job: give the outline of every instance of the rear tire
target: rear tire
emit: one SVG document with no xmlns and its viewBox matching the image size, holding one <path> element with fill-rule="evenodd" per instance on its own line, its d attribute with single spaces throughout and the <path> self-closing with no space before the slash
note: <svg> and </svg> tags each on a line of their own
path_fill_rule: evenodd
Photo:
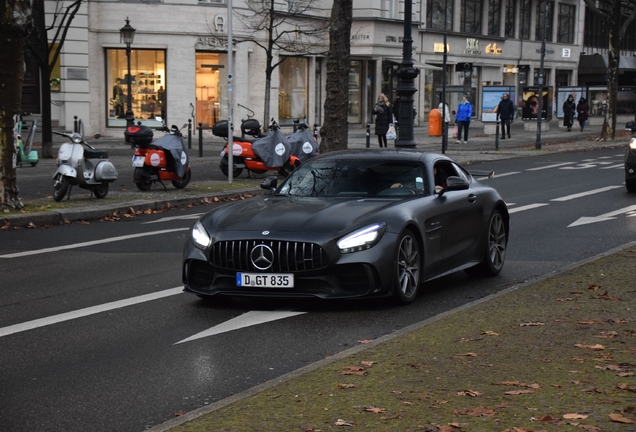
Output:
<svg viewBox="0 0 636 432">
<path fill-rule="evenodd" d="M 57 202 L 61 201 L 67 193 L 70 187 L 70 183 L 67 177 L 62 175 L 58 175 L 53 182 L 53 189 L 54 187 L 53 195 L 53 199 Z"/>
<path fill-rule="evenodd" d="M 505 262 L 505 255 L 508 235 L 503 218 L 498 210 L 494 210 L 490 217 L 486 233 L 487 241 L 486 250 L 482 261 L 477 265 L 466 270 L 466 273 L 487 276 L 495 276 L 499 274 L 503 267 Z"/>
<path fill-rule="evenodd" d="M 420 282 L 422 260 L 421 260 L 419 243 L 413 233 L 407 229 L 401 235 L 398 244 L 398 248 L 394 264 L 396 267 L 393 289 L 393 296 L 398 303 L 404 305 L 412 303 L 415 299 L 417 295 Z"/>
<path fill-rule="evenodd" d="M 220 166 L 222 172 L 227 178 L 229 173 L 228 167 L 229 163 L 228 164 L 229 159 L 227 155 L 224 155 L 221 161 Z M 233 173 L 233 178 L 237 178 L 242 173 L 243 169 L 241 168 L 234 168 Z"/>
<path fill-rule="evenodd" d="M 152 185 L 152 181 L 143 175 L 144 171 L 142 167 L 137 167 L 136 169 L 135 167 L 134 177 L 138 181 L 135 181 L 137 188 L 141 191 L 149 191 Z"/>
<path fill-rule="evenodd" d="M 102 182 L 101 184 L 93 186 L 92 190 L 97 199 L 101 199 L 105 198 L 108 194 L 109 186 L 108 182 Z"/>
<path fill-rule="evenodd" d="M 186 172 L 180 181 L 172 181 L 173 186 L 178 189 L 182 189 L 185 188 L 190 181 L 191 179 L 191 171 L 189 167 L 186 170 Z"/>
<path fill-rule="evenodd" d="M 636 179 L 626 179 L 625 182 L 627 191 L 631 193 L 635 193 L 636 191 Z"/>
</svg>

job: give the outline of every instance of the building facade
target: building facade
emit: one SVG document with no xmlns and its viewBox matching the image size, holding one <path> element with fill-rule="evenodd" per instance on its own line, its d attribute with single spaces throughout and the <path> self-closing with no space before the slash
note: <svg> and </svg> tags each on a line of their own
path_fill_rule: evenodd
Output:
<svg viewBox="0 0 636 432">
<path fill-rule="evenodd" d="M 72 128 L 74 115 L 82 118 L 89 131 L 99 131 L 106 136 L 121 137 L 124 126 L 128 83 L 132 91 L 132 107 L 136 120 L 152 126 L 158 124 L 154 117 L 161 116 L 171 124 L 181 125 L 190 120 L 206 128 L 229 115 L 228 91 L 231 84 L 235 131 L 242 118 L 254 117 L 263 123 L 267 59 L 262 47 L 267 41 L 266 32 L 252 29 L 254 17 L 250 18 L 250 5 L 268 3 L 258 0 L 234 0 L 232 12 L 233 60 L 233 80 L 228 82 L 228 7 L 225 0 L 91 0 L 84 3 L 73 21 L 52 79 L 53 118 L 63 127 Z M 475 107 L 475 118 L 482 118 L 484 87 L 501 86 L 513 89 L 516 103 L 521 106 L 524 87 L 536 86 L 542 78 L 544 86 L 555 88 L 579 85 L 579 63 L 584 48 L 585 5 L 583 0 L 414 0 L 412 8 L 413 61 L 420 73 L 415 84 L 418 91 L 414 96 L 415 124 L 426 123 L 430 110 L 439 104 L 444 73 L 446 77 L 446 100 L 453 110 L 466 93 Z M 275 0 L 275 11 L 287 19 L 274 29 L 274 35 L 298 38 L 293 49 L 275 51 L 272 63 L 277 65 L 272 74 L 269 113 L 283 125 L 291 125 L 294 119 L 305 119 L 310 124 L 322 124 L 326 76 L 325 52 L 328 47 L 327 36 L 310 39 L 300 32 L 312 23 L 328 22 L 333 0 L 312 0 L 310 9 L 300 17 L 288 16 L 297 0 Z M 354 0 L 348 116 L 351 127 L 361 127 L 372 120 L 372 107 L 381 91 L 394 101 L 398 84 L 397 73 L 402 57 L 404 0 Z M 130 76 L 127 69 L 126 49 L 119 36 L 127 18 L 136 31 L 132 46 Z M 46 0 L 48 22 L 52 22 L 55 1 Z M 446 42 L 446 67 L 444 71 L 444 38 Z M 545 34 L 545 54 L 541 51 Z"/>
</svg>

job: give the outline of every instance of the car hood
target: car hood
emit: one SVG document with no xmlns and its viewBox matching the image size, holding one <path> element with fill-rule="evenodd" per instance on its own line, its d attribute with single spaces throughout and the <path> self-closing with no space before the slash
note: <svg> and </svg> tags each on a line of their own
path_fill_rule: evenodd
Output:
<svg viewBox="0 0 636 432">
<path fill-rule="evenodd" d="M 206 215 L 202 221 L 207 228 L 217 232 L 223 231 L 290 232 L 328 232 L 332 234 L 346 233 L 367 223 L 382 222 L 383 210 L 396 205 L 398 200 L 394 199 L 336 198 L 308 198 L 274 197 L 270 196 L 243 201 L 220 208 Z"/>
</svg>

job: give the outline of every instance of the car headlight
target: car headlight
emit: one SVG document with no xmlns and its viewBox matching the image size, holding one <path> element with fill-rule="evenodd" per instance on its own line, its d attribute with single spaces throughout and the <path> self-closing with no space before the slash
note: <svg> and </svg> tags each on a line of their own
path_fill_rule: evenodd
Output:
<svg viewBox="0 0 636 432">
<path fill-rule="evenodd" d="M 211 240 L 210 236 L 205 229 L 200 221 L 197 221 L 193 227 L 191 233 L 193 242 L 196 247 L 200 249 L 205 250 L 210 246 Z"/>
<path fill-rule="evenodd" d="M 345 236 L 338 241 L 337 245 L 341 253 L 348 253 L 355 252 L 371 248 L 373 246 L 381 239 L 386 227 L 386 223 L 379 223 L 370 225 L 357 230 Z"/>
<path fill-rule="evenodd" d="M 630 149 L 635 150 L 636 150 L 636 138 L 631 138 L 629 144 Z"/>
</svg>

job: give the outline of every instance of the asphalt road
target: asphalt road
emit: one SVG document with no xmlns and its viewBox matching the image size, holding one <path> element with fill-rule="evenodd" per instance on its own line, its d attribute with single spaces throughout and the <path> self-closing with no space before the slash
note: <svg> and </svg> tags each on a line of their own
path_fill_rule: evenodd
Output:
<svg viewBox="0 0 636 432">
<path fill-rule="evenodd" d="M 242 300 L 211 306 L 181 291 L 181 246 L 194 219 L 205 207 L 181 209 L 114 222 L 102 222 L 0 232 L 0 363 L 0 431 L 140 431 L 196 408 L 219 400 L 333 354 L 482 297 L 632 241 L 636 230 L 636 204 L 623 185 L 622 150 L 610 150 L 557 154 L 476 164 L 475 169 L 496 169 L 496 177 L 485 181 L 498 189 L 510 205 L 511 231 L 506 266 L 498 278 L 472 278 L 460 273 L 427 283 L 415 303 L 407 307 L 392 307 L 385 301 L 351 301 L 345 302 Z"/>
</svg>

